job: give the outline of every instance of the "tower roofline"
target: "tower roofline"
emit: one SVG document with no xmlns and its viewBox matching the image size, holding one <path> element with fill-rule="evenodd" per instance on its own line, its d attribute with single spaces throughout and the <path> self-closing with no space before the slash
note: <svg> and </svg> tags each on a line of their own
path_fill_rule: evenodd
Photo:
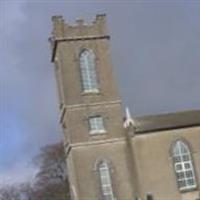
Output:
<svg viewBox="0 0 200 200">
<path fill-rule="evenodd" d="M 80 26 L 84 25 L 87 26 L 91 26 L 95 24 L 96 23 L 102 22 L 102 21 L 106 20 L 106 14 L 104 13 L 100 14 L 97 14 L 95 18 L 91 23 L 87 22 L 84 22 L 86 21 L 82 18 L 77 18 L 74 24 L 70 24 L 65 21 L 62 15 L 56 15 L 52 16 L 52 22 L 56 22 L 55 23 L 59 22 L 63 22 L 69 26 Z"/>
<path fill-rule="evenodd" d="M 64 20 L 63 16 L 59 15 L 55 16 L 52 17 L 53 27 L 52 37 L 55 38 L 60 38 L 67 37 L 65 38 L 79 37 L 84 36 L 89 34 L 90 35 L 96 36 L 97 35 L 105 35 L 107 34 L 106 21 L 106 15 L 104 14 L 98 14 L 95 19 L 91 23 L 85 22 L 85 20 L 81 18 L 77 19 L 74 24 L 71 24 Z"/>
<path fill-rule="evenodd" d="M 52 16 L 53 28 L 52 35 L 50 39 L 48 40 L 51 42 L 52 48 L 52 54 L 51 61 L 54 62 L 57 46 L 59 42 L 67 42 L 80 40 L 89 40 L 106 39 L 110 39 L 110 37 L 108 34 L 106 23 L 106 14 L 98 14 L 94 20 L 90 23 L 86 23 L 82 18 L 77 19 L 74 24 L 70 24 L 63 19 L 63 16 L 60 15 Z"/>
</svg>

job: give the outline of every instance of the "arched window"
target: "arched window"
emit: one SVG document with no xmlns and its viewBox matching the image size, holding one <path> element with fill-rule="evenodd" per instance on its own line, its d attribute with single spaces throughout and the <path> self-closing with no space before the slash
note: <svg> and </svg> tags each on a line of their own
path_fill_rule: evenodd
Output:
<svg viewBox="0 0 200 200">
<path fill-rule="evenodd" d="M 114 198 L 112 184 L 111 178 L 109 165 L 105 162 L 101 162 L 98 167 L 100 178 L 101 187 L 103 200 L 114 200 Z"/>
<path fill-rule="evenodd" d="M 193 164 L 191 154 L 188 145 L 181 141 L 177 141 L 173 147 L 173 157 L 174 167 L 177 179 L 177 183 L 179 188 L 181 191 L 196 188 L 196 185 L 197 187 L 195 176 Z"/>
<path fill-rule="evenodd" d="M 85 92 L 98 92 L 97 76 L 96 74 L 95 57 L 95 56 L 92 50 L 85 50 L 81 52 L 80 57 L 80 66 L 82 82 L 83 90 Z"/>
</svg>

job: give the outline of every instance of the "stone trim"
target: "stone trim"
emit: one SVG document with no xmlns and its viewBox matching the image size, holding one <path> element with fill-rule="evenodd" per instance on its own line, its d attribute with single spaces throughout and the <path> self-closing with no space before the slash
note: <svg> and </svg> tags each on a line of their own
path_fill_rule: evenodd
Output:
<svg viewBox="0 0 200 200">
<path fill-rule="evenodd" d="M 58 38 L 54 39 L 52 43 L 53 45 L 52 51 L 51 62 L 54 62 L 55 61 L 55 57 L 57 49 L 57 46 L 59 42 L 64 42 L 77 41 L 92 40 L 107 39 L 108 39 L 109 41 L 110 37 L 109 35 L 102 35 L 97 36 L 93 36 L 77 37 L 73 37 L 69 38 L 71 37 L 67 38 L 68 37 Z"/>
<path fill-rule="evenodd" d="M 126 142 L 126 139 L 121 137 L 122 138 L 110 139 L 96 141 L 84 142 L 79 143 L 75 143 L 70 145 L 73 150 L 73 148 L 86 147 L 94 145 L 99 145 L 104 144 L 115 143 Z"/>
<path fill-rule="evenodd" d="M 61 108 L 60 109 L 60 120 L 59 120 L 62 125 L 64 124 L 65 115 L 66 115 L 68 110 L 72 111 L 78 109 L 85 107 L 89 106 L 88 105 L 92 107 L 93 106 L 109 105 L 110 106 L 114 105 L 121 104 L 121 100 L 117 100 L 115 101 L 111 101 L 105 102 L 107 101 L 102 102 L 87 104 L 82 104 L 70 105 L 62 104 Z"/>
<path fill-rule="evenodd" d="M 121 100 L 117 100 L 113 101 L 105 101 L 96 103 L 84 104 L 69 105 L 66 105 L 67 111 L 68 109 L 72 110 L 78 108 L 90 106 L 94 106 L 107 105 L 117 104 L 121 104 Z"/>
</svg>

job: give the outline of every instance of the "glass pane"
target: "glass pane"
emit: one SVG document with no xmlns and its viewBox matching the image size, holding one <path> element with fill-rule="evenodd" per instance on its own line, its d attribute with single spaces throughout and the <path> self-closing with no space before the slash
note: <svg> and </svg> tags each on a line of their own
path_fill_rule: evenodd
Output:
<svg viewBox="0 0 200 200">
<path fill-rule="evenodd" d="M 193 175 L 192 171 L 186 171 L 186 178 L 190 178 L 194 176 Z"/>
<path fill-rule="evenodd" d="M 178 180 L 183 179 L 184 179 L 184 173 L 182 172 L 178 173 L 177 172 L 177 176 Z"/>
<path fill-rule="evenodd" d="M 181 157 L 179 156 L 175 156 L 174 158 L 174 162 L 181 162 Z"/>
<path fill-rule="evenodd" d="M 173 155 L 175 156 L 179 156 L 180 152 L 179 154 L 179 148 L 178 144 L 176 144 L 173 150 Z"/>
<path fill-rule="evenodd" d="M 184 144 L 180 142 L 180 146 L 181 152 L 182 154 L 186 153 L 187 154 L 188 153 L 188 149 L 187 148 Z"/>
<path fill-rule="evenodd" d="M 182 170 L 182 165 L 183 164 L 180 163 L 176 164 L 176 168 L 175 166 L 176 171 L 178 171 Z"/>
<path fill-rule="evenodd" d="M 182 156 L 183 160 L 184 161 L 186 161 L 190 160 L 190 159 L 189 155 L 184 155 Z"/>
<path fill-rule="evenodd" d="M 104 199 L 107 200 L 113 200 L 114 198 L 112 194 L 107 194 L 109 195 L 104 195 Z"/>
<path fill-rule="evenodd" d="M 190 186 L 194 186 L 194 180 L 192 179 L 188 179 L 187 181 L 187 185 Z"/>
<path fill-rule="evenodd" d="M 184 180 L 180 180 L 182 181 L 178 181 L 178 184 L 179 188 L 184 188 L 186 185 L 186 181 Z"/>
<path fill-rule="evenodd" d="M 190 169 L 191 168 L 191 164 L 189 163 L 184 163 L 185 170 L 186 169 Z"/>
<path fill-rule="evenodd" d="M 110 183 L 110 182 L 107 178 L 103 178 L 105 179 L 102 179 L 102 184 L 105 185 L 109 185 Z"/>
<path fill-rule="evenodd" d="M 112 192 L 111 187 L 109 186 L 105 187 L 103 187 L 103 194 L 106 195 L 107 194 L 111 194 Z"/>
</svg>

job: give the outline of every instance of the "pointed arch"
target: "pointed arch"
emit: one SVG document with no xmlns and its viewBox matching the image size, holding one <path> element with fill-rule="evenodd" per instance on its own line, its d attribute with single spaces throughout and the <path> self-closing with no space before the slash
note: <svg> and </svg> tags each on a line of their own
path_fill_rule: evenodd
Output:
<svg viewBox="0 0 200 200">
<path fill-rule="evenodd" d="M 96 92 L 100 91 L 98 89 L 97 77 L 96 70 L 96 61 L 95 63 L 96 58 L 94 52 L 90 49 L 85 49 L 81 51 L 79 58 L 80 63 L 80 67 L 82 82 L 82 87 L 84 92 Z"/>
<path fill-rule="evenodd" d="M 193 163 L 191 154 L 189 146 L 187 143 L 181 140 L 177 140 L 172 147 L 172 151 L 171 149 L 172 154 L 174 167 L 177 180 L 178 187 L 180 191 L 183 191 L 193 189 L 197 187 L 197 183 L 196 181 Z"/>
</svg>

